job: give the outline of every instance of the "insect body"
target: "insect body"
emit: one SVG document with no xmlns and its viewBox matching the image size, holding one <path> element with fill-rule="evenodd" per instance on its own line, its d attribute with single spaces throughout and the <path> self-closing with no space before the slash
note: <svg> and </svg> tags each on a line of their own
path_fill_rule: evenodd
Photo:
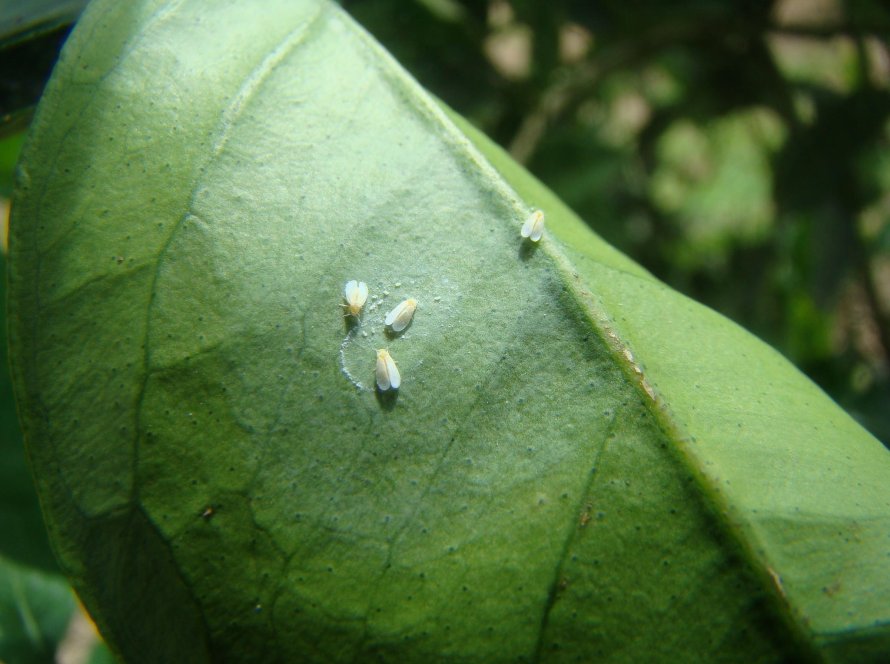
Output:
<svg viewBox="0 0 890 664">
<path fill-rule="evenodd" d="M 540 210 L 534 210 L 525 221 L 521 229 L 521 237 L 526 238 L 534 242 L 538 242 L 542 236 L 544 228 L 544 213 Z"/>
<path fill-rule="evenodd" d="M 411 321 L 417 306 L 417 301 L 413 298 L 408 298 L 399 304 L 386 315 L 384 322 L 388 326 L 395 332 L 400 332 L 406 328 Z"/>
<path fill-rule="evenodd" d="M 344 298 L 346 302 L 346 308 L 347 314 L 354 317 L 358 317 L 368 297 L 368 288 L 366 283 L 353 280 L 346 282 L 344 289 Z"/>
<path fill-rule="evenodd" d="M 376 384 L 381 391 L 385 391 L 391 389 L 396 390 L 400 387 L 401 377 L 398 369 L 392 357 L 386 349 L 377 349 L 376 374 Z"/>
</svg>

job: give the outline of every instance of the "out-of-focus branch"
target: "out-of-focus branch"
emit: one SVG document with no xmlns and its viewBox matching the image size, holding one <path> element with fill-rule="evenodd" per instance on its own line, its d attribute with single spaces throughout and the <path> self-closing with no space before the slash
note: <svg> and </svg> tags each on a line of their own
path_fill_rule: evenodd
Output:
<svg viewBox="0 0 890 664">
<path fill-rule="evenodd" d="M 860 261 L 860 275 L 864 290 L 866 301 L 870 311 L 872 320 L 876 328 L 877 337 L 881 347 L 884 362 L 890 361 L 890 316 L 881 300 L 875 278 L 875 272 L 871 263 L 867 258 Z"/>
<path fill-rule="evenodd" d="M 510 153 L 519 163 L 527 163 L 536 151 L 548 127 L 567 115 L 592 93 L 605 76 L 614 71 L 636 65 L 670 46 L 706 38 L 762 39 L 768 35 L 790 35 L 826 39 L 841 35 L 874 36 L 890 34 L 890 26 L 843 24 L 833 26 L 757 25 L 739 25 L 729 26 L 719 21 L 705 21 L 692 25 L 665 25 L 654 29 L 646 36 L 635 35 L 627 43 L 613 45 L 608 52 L 596 52 L 583 62 L 557 72 L 556 80 L 540 94 L 538 102 L 523 119 L 508 147 Z M 786 116 L 791 104 L 783 104 L 782 113 Z M 785 118 L 794 125 L 794 115 Z"/>
<path fill-rule="evenodd" d="M 521 163 L 526 163 L 536 150 L 548 126 L 568 114 L 591 93 L 605 76 L 613 72 L 643 62 L 670 45 L 696 40 L 704 35 L 717 34 L 723 24 L 715 25 L 715 21 L 703 21 L 697 24 L 665 24 L 650 30 L 648 34 L 634 35 L 625 41 L 615 43 L 599 49 L 586 59 L 572 66 L 557 70 L 556 80 L 540 94 L 538 102 L 522 121 L 508 148 L 512 156 Z"/>
<path fill-rule="evenodd" d="M 840 24 L 828 26 L 789 25 L 781 24 L 773 24 L 764 29 L 771 34 L 818 39 L 831 39 L 838 36 L 858 37 L 877 36 L 890 36 L 890 24 L 883 25 L 849 24 Z"/>
</svg>

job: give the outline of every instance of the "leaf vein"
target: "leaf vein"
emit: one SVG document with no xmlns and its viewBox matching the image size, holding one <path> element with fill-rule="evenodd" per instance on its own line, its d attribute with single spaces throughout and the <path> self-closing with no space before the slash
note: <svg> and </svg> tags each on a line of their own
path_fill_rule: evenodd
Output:
<svg viewBox="0 0 890 664">
<path fill-rule="evenodd" d="M 325 5 L 313 15 L 291 31 L 273 48 L 262 59 L 244 78 L 233 96 L 222 112 L 210 152 L 198 172 L 203 172 L 223 151 L 238 118 L 252 98 L 258 94 L 264 83 L 273 72 L 303 41 L 325 11 Z M 141 383 L 135 399 L 135 436 L 133 456 L 133 486 L 134 501 L 138 495 L 138 474 L 140 441 L 143 434 L 141 418 L 145 396 L 151 371 L 151 354 L 150 345 L 152 317 L 162 265 L 175 237 L 186 221 L 193 216 L 197 194 L 200 189 L 201 178 L 197 177 L 190 194 L 184 212 L 176 222 L 159 251 L 150 287 L 144 329 L 143 374 Z"/>
<path fill-rule="evenodd" d="M 563 576 L 563 570 L 573 542 L 578 532 L 578 516 L 582 511 L 590 493 L 598 473 L 600 461 L 608 445 L 608 440 L 617 420 L 617 414 L 613 412 L 612 418 L 604 434 L 602 443 L 595 455 L 587 479 L 575 508 L 570 514 L 570 520 L 549 588 L 539 624 L 539 631 L 532 660 L 535 664 L 541 661 L 546 633 L 551 613 L 558 597 L 560 586 Z"/>
</svg>

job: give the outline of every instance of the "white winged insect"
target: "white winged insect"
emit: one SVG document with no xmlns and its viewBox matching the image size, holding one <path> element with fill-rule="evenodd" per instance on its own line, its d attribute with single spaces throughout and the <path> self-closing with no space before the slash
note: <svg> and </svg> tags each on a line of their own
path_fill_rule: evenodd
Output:
<svg viewBox="0 0 890 664">
<path fill-rule="evenodd" d="M 346 303 L 345 307 L 348 315 L 358 318 L 365 303 L 368 297 L 368 288 L 366 283 L 353 280 L 346 282 L 343 293 Z"/>
<path fill-rule="evenodd" d="M 415 312 L 417 305 L 416 299 L 412 298 L 408 298 L 400 303 L 387 314 L 384 321 L 385 325 L 389 326 L 393 332 L 400 332 L 406 328 L 411 321 Z"/>
<path fill-rule="evenodd" d="M 525 221 L 520 232 L 522 238 L 526 238 L 533 242 L 537 242 L 542 238 L 544 227 L 544 213 L 540 210 L 534 210 Z"/>
<path fill-rule="evenodd" d="M 401 381 L 400 373 L 392 357 L 386 348 L 377 350 L 376 371 L 376 383 L 378 388 L 382 391 L 386 391 L 390 389 L 395 390 L 399 389 Z"/>
</svg>

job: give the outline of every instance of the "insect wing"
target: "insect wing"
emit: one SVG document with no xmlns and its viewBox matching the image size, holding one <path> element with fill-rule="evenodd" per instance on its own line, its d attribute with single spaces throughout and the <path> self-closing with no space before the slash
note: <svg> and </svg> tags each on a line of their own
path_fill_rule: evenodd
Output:
<svg viewBox="0 0 890 664">
<path fill-rule="evenodd" d="M 368 288 L 366 283 L 352 280 L 347 282 L 344 288 L 344 298 L 347 303 L 347 308 L 350 314 L 357 317 L 368 297 Z"/>
<path fill-rule="evenodd" d="M 387 365 L 389 373 L 390 389 L 399 389 L 401 381 L 400 373 L 392 357 L 387 354 Z"/>
<path fill-rule="evenodd" d="M 387 314 L 384 321 L 395 332 L 399 332 L 405 329 L 412 319 L 416 309 L 417 303 L 414 298 L 408 298 L 402 302 Z"/>
<path fill-rule="evenodd" d="M 376 382 L 378 387 L 381 391 L 385 391 L 389 389 L 398 389 L 400 385 L 401 379 L 399 371 L 393 359 L 387 350 L 382 349 L 377 351 L 376 374 Z"/>
<path fill-rule="evenodd" d="M 364 282 L 358 282 L 358 301 L 361 307 L 363 306 L 367 300 L 369 292 L 367 284 Z"/>
<path fill-rule="evenodd" d="M 521 236 L 535 242 L 539 241 L 543 235 L 544 223 L 544 213 L 540 210 L 534 210 L 525 221 L 520 232 Z"/>
</svg>

